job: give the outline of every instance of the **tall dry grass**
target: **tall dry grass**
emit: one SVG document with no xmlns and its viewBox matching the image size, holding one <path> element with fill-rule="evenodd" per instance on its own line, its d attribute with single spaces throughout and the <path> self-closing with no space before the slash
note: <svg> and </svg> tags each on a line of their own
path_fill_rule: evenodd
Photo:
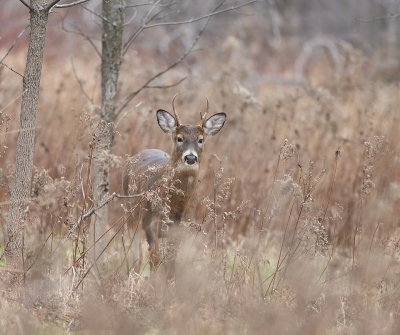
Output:
<svg viewBox="0 0 400 335">
<path fill-rule="evenodd" d="M 294 77 L 293 65 L 298 48 L 288 43 L 274 50 L 269 62 L 250 55 L 259 53 L 257 38 L 249 39 L 247 49 L 242 47 L 242 41 L 228 36 L 210 58 L 204 51 L 212 37 L 205 37 L 202 48 L 178 69 L 169 73 L 163 82 L 170 82 L 187 75 L 187 79 L 177 88 L 143 91 L 119 117 L 113 156 L 106 160 L 113 166 L 111 191 L 120 192 L 121 167 L 127 156 L 146 148 L 171 149 L 169 139 L 159 130 L 155 120 L 155 109 L 170 109 L 171 98 L 180 91 L 177 107 L 184 122 L 196 122 L 208 96 L 212 112 L 227 112 L 228 121 L 221 133 L 206 144 L 197 197 L 191 214 L 182 226 L 175 282 L 167 283 L 162 269 L 150 276 L 147 264 L 137 274 L 133 270 L 131 241 L 134 233 L 125 227 L 126 205 L 116 198 L 110 204 L 111 214 L 104 252 L 94 266 L 86 253 L 94 245 L 86 236 L 90 220 L 86 220 L 69 238 L 65 238 L 68 231 L 91 205 L 90 169 L 94 130 L 98 123 L 99 68 L 84 46 L 74 57 L 75 76 L 69 59 L 47 61 L 43 72 L 35 158 L 35 173 L 25 235 L 26 289 L 22 302 L 7 299 L 7 287 L 1 286 L 0 333 L 9 334 L 47 333 L 234 334 L 290 333 L 337 334 L 394 334 L 399 332 L 399 248 L 398 209 L 400 197 L 398 111 L 400 100 L 398 82 L 388 80 L 373 57 L 341 42 L 342 71 L 338 71 L 327 56 L 316 54 L 306 65 L 303 83 Z M 12 176 L 21 84 L 19 77 L 3 68 L 0 74 L 0 158 L 0 190 L 2 238 L 6 235 L 4 223 Z M 145 53 L 126 58 L 121 75 L 121 98 L 133 90 L 155 70 L 150 63 L 156 59 L 154 54 Z M 19 71 L 23 70 L 24 54 L 13 53 L 12 66 Z M 280 69 L 277 77 L 267 76 L 267 67 Z"/>
</svg>

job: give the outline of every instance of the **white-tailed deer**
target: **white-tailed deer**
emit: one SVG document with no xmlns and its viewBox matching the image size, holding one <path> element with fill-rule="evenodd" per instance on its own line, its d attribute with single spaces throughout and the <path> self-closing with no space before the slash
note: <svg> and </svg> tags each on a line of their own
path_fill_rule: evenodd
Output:
<svg viewBox="0 0 400 335">
<path fill-rule="evenodd" d="M 126 195 L 134 193 L 144 193 L 144 199 L 131 201 L 129 205 L 130 213 L 127 225 L 133 226 L 142 224 L 149 246 L 150 264 L 152 271 L 160 264 L 159 238 L 169 231 L 170 236 L 174 226 L 179 224 L 188 207 L 196 188 L 203 147 L 207 139 L 218 133 L 223 126 L 226 119 L 226 113 L 218 113 L 206 119 L 208 106 L 204 114 L 200 113 L 201 121 L 199 125 L 183 125 L 174 107 L 175 96 L 172 102 L 174 116 L 162 109 L 158 110 L 156 114 L 158 123 L 161 129 L 172 138 L 173 144 L 171 155 L 156 149 L 147 149 L 129 159 L 123 175 L 123 190 Z M 141 253 L 138 262 L 136 269 L 140 268 L 141 262 Z M 175 253 L 168 259 L 174 263 Z M 174 237 L 168 236 L 169 239 Z"/>
</svg>

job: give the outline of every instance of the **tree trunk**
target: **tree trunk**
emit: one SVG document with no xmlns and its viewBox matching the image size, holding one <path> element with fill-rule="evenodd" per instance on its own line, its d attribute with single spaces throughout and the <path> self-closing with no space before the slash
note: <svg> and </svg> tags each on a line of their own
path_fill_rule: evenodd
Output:
<svg viewBox="0 0 400 335">
<path fill-rule="evenodd" d="M 109 169 L 108 156 L 112 150 L 114 135 L 115 105 L 115 99 L 117 91 L 119 74 L 119 70 L 121 62 L 122 39 L 124 20 L 124 14 L 125 4 L 123 0 L 103 0 L 103 8 L 102 12 L 103 20 L 102 51 L 101 76 L 102 102 L 100 121 L 95 133 L 96 142 L 94 148 L 94 161 L 93 193 L 95 205 L 101 203 L 107 195 L 109 190 Z M 91 227 L 91 242 L 96 241 L 103 233 L 108 222 L 108 209 L 105 205 L 97 212 Z M 94 249 L 94 255 L 99 254 L 103 248 L 104 242 L 100 240 Z"/>
<path fill-rule="evenodd" d="M 23 82 L 23 91 L 20 118 L 20 125 L 17 142 L 16 153 L 16 160 L 14 176 L 11 194 L 9 202 L 9 209 L 7 221 L 7 235 L 6 254 L 7 266 L 15 271 L 13 277 L 13 281 L 22 282 L 24 270 L 23 268 L 24 226 L 26 207 L 30 197 L 33 165 L 33 158 L 35 142 L 36 128 L 36 119 L 43 54 L 48 16 L 48 11 L 43 9 L 45 4 L 43 0 L 31 0 L 30 27 L 29 44 Z"/>
</svg>

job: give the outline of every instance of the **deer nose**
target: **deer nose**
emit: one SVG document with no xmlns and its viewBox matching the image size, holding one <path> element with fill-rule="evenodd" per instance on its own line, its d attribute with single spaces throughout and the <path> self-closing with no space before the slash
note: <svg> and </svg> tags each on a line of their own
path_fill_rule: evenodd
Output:
<svg viewBox="0 0 400 335">
<path fill-rule="evenodd" d="M 190 164 L 188 165 L 192 165 L 196 163 L 197 161 L 197 156 L 193 154 L 187 154 L 189 155 L 185 155 L 184 158 L 185 163 Z"/>
</svg>

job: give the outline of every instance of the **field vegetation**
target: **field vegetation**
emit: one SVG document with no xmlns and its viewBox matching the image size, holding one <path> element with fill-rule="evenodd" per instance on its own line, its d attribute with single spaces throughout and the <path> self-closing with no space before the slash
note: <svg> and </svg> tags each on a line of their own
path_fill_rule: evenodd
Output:
<svg viewBox="0 0 400 335">
<path fill-rule="evenodd" d="M 192 209 L 181 228 L 175 281 L 167 282 L 162 267 L 155 273 L 150 273 L 147 261 L 138 272 L 134 272 L 132 240 L 143 233 L 126 228 L 127 206 L 123 199 L 115 198 L 107 204 L 111 213 L 107 232 L 95 246 L 103 250 L 95 263 L 90 257 L 93 246 L 87 235 L 92 218 L 81 218 L 92 205 L 91 168 L 96 129 L 99 125 L 99 58 L 83 37 L 66 31 L 77 31 L 73 22 L 87 33 L 96 36 L 96 27 L 78 7 L 64 14 L 55 13 L 49 27 L 41 85 L 33 180 L 24 233 L 25 290 L 17 300 L 1 280 L 8 262 L 0 258 L 0 334 L 266 334 L 397 334 L 400 330 L 400 237 L 399 214 L 400 198 L 399 67 L 397 46 L 376 43 L 373 48 L 350 40 L 344 35 L 301 38 L 281 23 L 281 38 L 276 37 L 265 8 L 249 7 L 213 19 L 190 56 L 153 84 L 163 86 L 178 82 L 178 86 L 145 89 L 117 116 L 114 152 L 104 157 L 104 163 L 111 167 L 111 192 L 120 193 L 122 169 L 127 157 L 147 148 L 171 149 L 170 139 L 158 128 L 154 112 L 160 108 L 171 110 L 172 97 L 178 92 L 177 109 L 185 123 L 198 122 L 208 97 L 211 113 L 226 112 L 228 120 L 221 132 L 207 142 L 200 175 L 198 192 Z M 23 37 L 5 60 L 0 73 L 0 256 L 4 249 L 7 203 L 12 183 L 22 77 L 9 69 L 22 73 L 25 62 L 26 42 Z M 197 25 L 162 27 L 147 31 L 124 57 L 120 78 L 120 99 L 140 87 L 149 77 L 176 59 L 192 41 Z M 11 29 L 1 42 L 0 58 L 5 54 L 19 30 L 3 17 L 0 26 Z M 11 18 L 23 28 L 26 11 L 17 11 L 6 1 Z M 364 22 L 369 28 L 383 29 L 383 24 Z"/>
</svg>

